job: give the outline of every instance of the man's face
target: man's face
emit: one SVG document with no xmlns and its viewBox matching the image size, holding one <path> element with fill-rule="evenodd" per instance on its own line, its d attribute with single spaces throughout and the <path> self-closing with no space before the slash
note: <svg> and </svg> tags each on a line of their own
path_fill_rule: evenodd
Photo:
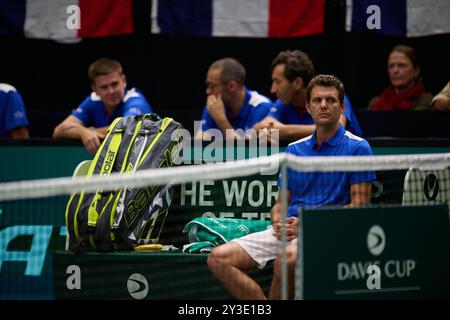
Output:
<svg viewBox="0 0 450 320">
<path fill-rule="evenodd" d="M 125 76 L 118 73 L 118 72 L 114 72 L 109 74 L 96 77 L 92 88 L 101 98 L 106 107 L 111 109 L 115 107 L 123 100 L 125 93 L 126 84 L 126 80 Z"/>
<path fill-rule="evenodd" d="M 391 84 L 398 90 L 403 90 L 408 88 L 412 85 L 419 74 L 419 69 L 414 67 L 410 59 L 404 54 L 400 52 L 395 51 L 390 54 L 388 61 L 388 72 Z"/>
<path fill-rule="evenodd" d="M 230 96 L 229 92 L 227 88 L 228 82 L 224 82 L 221 78 L 222 69 L 217 68 L 210 68 L 207 73 L 206 83 L 205 84 L 206 88 L 205 92 L 207 96 L 213 95 L 217 97 L 220 95 L 223 102 L 226 106 L 229 102 Z"/>
<path fill-rule="evenodd" d="M 337 89 L 333 87 L 314 86 L 311 93 L 311 97 L 306 106 L 308 111 L 311 115 L 317 127 L 331 127 L 336 125 L 339 121 L 342 113 L 345 107 L 344 103 L 341 105 L 339 101 L 339 93 Z"/>
<path fill-rule="evenodd" d="M 293 103 L 292 102 L 296 92 L 294 83 L 290 82 L 284 75 L 285 64 L 280 64 L 276 65 L 272 72 L 272 80 L 271 93 L 276 95 L 277 98 L 281 100 L 282 103 L 287 104 Z"/>
</svg>

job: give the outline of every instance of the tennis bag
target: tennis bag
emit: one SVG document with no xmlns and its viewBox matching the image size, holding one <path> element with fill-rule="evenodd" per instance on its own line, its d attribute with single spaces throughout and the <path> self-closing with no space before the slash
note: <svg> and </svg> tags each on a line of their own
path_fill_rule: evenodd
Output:
<svg viewBox="0 0 450 320">
<path fill-rule="evenodd" d="M 173 187 L 169 185 L 149 186 L 138 188 L 131 185 L 112 191 L 106 191 L 98 190 L 94 193 L 86 193 L 81 190 L 71 195 L 66 208 L 66 224 L 69 236 L 69 249 L 76 252 L 87 250 L 107 251 L 122 250 L 130 250 L 139 245 L 157 242 L 167 216 L 173 193 Z M 181 146 L 181 124 L 170 118 L 162 119 L 155 114 L 146 114 L 132 117 L 122 117 L 115 119 L 108 129 L 107 135 L 94 157 L 87 174 L 87 180 L 93 175 L 108 175 L 115 172 L 126 173 L 133 173 L 138 170 L 154 168 L 171 167 Z"/>
</svg>

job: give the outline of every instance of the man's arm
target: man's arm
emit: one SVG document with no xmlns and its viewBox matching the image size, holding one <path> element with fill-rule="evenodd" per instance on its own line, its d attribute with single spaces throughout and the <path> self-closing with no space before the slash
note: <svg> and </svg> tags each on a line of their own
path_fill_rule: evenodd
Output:
<svg viewBox="0 0 450 320">
<path fill-rule="evenodd" d="M 29 139 L 29 134 L 28 129 L 24 126 L 20 126 L 13 129 L 8 132 L 9 137 L 13 139 Z"/>
<path fill-rule="evenodd" d="M 275 121 L 279 121 L 274 118 L 270 116 L 266 116 L 264 119 L 254 125 L 253 128 L 255 130 L 258 132 L 261 129 L 267 129 L 271 127 L 272 127 L 272 123 Z"/>
<path fill-rule="evenodd" d="M 280 123 L 280 139 L 284 140 L 289 139 L 300 139 L 310 135 L 314 132 L 315 128 L 315 125 L 311 124 L 312 125 L 299 125 L 291 124 L 285 125 Z M 340 118 L 340 122 L 345 129 L 347 122 L 347 118 L 342 114 Z"/>
<path fill-rule="evenodd" d="M 275 125 L 274 128 L 278 128 L 279 130 L 279 136 L 281 140 L 294 139 L 300 139 L 310 135 L 314 132 L 315 128 L 315 125 L 301 125 L 287 124 L 289 125 L 280 124 L 280 126 Z"/>
<path fill-rule="evenodd" d="M 65 120 L 55 127 L 53 134 L 53 138 L 62 138 L 81 139 L 83 143 L 90 153 L 93 155 L 95 154 L 99 147 L 106 134 L 107 127 L 101 128 L 86 128 L 80 120 L 73 115 L 69 115 Z"/>
<path fill-rule="evenodd" d="M 53 132 L 53 138 L 66 138 L 79 139 L 81 138 L 81 134 L 82 128 L 85 128 L 83 124 L 79 119 L 72 115 L 69 115 L 66 119 L 56 126 Z"/>
<path fill-rule="evenodd" d="M 206 131 L 204 131 L 200 128 L 197 132 L 194 138 L 202 140 L 211 141 L 212 137 L 220 137 L 220 132 L 222 132 L 221 130 L 217 129 L 209 129 Z M 233 127 L 233 129 L 225 129 L 225 133 L 223 134 L 221 138 L 226 139 L 236 139 L 238 140 L 244 138 L 239 135 L 236 132 Z M 219 135 L 214 134 L 210 134 L 211 131 L 215 131 Z"/>
<path fill-rule="evenodd" d="M 279 137 L 281 140 L 292 139 L 300 139 L 312 134 L 315 129 L 315 124 L 284 124 L 280 122 L 271 116 L 267 116 L 267 117 L 253 127 L 258 133 L 262 129 L 279 129 Z M 340 116 L 340 122 L 345 129 L 347 122 L 347 118 L 343 115 Z"/>
<path fill-rule="evenodd" d="M 253 128 L 258 132 L 263 129 L 269 130 L 272 129 L 279 129 L 279 137 L 281 140 L 292 139 L 299 139 L 309 135 L 313 133 L 315 129 L 315 125 L 310 125 L 288 124 L 284 124 L 272 117 L 268 116 L 260 122 L 256 124 Z"/>
<path fill-rule="evenodd" d="M 196 134 L 194 138 L 196 139 L 200 139 L 201 141 L 202 137 L 203 139 L 204 133 L 201 129 L 199 129 Z"/>
<path fill-rule="evenodd" d="M 370 182 L 364 182 L 360 183 L 352 184 L 350 190 L 350 194 L 351 202 L 347 205 L 344 207 L 355 207 L 362 206 L 370 204 L 371 188 L 372 186 Z"/>
<path fill-rule="evenodd" d="M 431 106 L 432 106 L 432 110 L 437 111 L 445 111 L 450 110 L 450 97 L 447 96 L 443 94 L 438 94 L 438 95 L 434 97 Z"/>
</svg>

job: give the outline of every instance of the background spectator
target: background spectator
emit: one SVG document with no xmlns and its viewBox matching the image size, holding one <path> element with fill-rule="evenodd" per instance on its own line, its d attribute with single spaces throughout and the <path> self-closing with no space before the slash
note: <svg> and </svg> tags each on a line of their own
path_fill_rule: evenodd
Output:
<svg viewBox="0 0 450 320">
<path fill-rule="evenodd" d="M 5 83 L 0 83 L 0 138 L 25 139 L 29 139 L 29 133 L 27 127 L 29 124 L 27 117 L 25 108 L 22 97 L 20 95 L 14 87 Z"/>
<path fill-rule="evenodd" d="M 271 109 L 267 117 L 253 128 L 258 131 L 262 129 L 278 129 L 280 139 L 287 139 L 289 140 L 302 138 L 309 135 L 314 131 L 315 127 L 313 119 L 306 109 L 306 88 L 315 74 L 315 69 L 313 63 L 307 54 L 299 50 L 287 50 L 279 53 L 272 63 L 272 80 L 271 93 L 275 94 L 278 98 Z M 353 110 L 350 102 L 344 94 L 345 109 L 340 119 L 341 124 L 349 131 L 358 136 L 362 136 L 362 131 Z"/>
<path fill-rule="evenodd" d="M 205 136 L 205 131 L 209 129 L 219 129 L 225 135 L 227 129 L 235 130 L 238 129 L 246 130 L 252 128 L 254 124 L 262 120 L 268 113 L 272 104 L 269 98 L 261 95 L 255 91 L 250 91 L 245 87 L 246 71 L 243 65 L 235 59 L 231 58 L 225 58 L 216 61 L 211 64 L 207 73 L 206 88 L 207 101 L 202 116 L 202 128 L 196 133 L 196 138 L 201 138 Z M 234 136 L 240 136 L 235 132 Z"/>
<path fill-rule="evenodd" d="M 106 134 L 106 130 L 115 118 L 125 116 L 132 116 L 147 113 L 151 113 L 152 109 L 143 95 L 137 88 L 127 89 L 127 81 L 121 65 L 118 61 L 107 58 L 103 58 L 94 62 L 89 68 L 88 75 L 92 85 L 93 92 L 80 104 L 78 108 L 54 129 L 53 138 L 64 138 L 81 139 L 83 143 L 91 154 L 95 154 Z"/>
<path fill-rule="evenodd" d="M 372 99 L 369 104 L 369 110 L 428 110 L 432 99 L 432 95 L 426 91 L 420 77 L 421 70 L 418 60 L 417 54 L 415 49 L 409 46 L 401 45 L 397 45 L 390 52 L 388 60 L 388 72 L 390 81 L 390 85 L 382 91 L 380 95 Z"/>
</svg>

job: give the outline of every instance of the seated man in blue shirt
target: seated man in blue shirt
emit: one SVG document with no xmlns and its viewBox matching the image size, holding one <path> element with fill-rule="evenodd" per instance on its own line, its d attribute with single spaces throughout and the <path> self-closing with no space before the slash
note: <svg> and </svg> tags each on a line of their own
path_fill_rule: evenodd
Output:
<svg viewBox="0 0 450 320">
<path fill-rule="evenodd" d="M 78 108 L 54 129 L 53 138 L 66 138 L 81 139 L 83 143 L 91 154 L 95 154 L 106 134 L 107 128 L 115 118 L 120 117 L 132 116 L 153 112 L 151 107 L 141 92 L 137 88 L 127 89 L 126 79 L 121 65 L 118 61 L 107 58 L 101 58 L 89 66 L 88 75 L 92 85 L 93 92 L 80 104 Z"/>
<path fill-rule="evenodd" d="M 29 135 L 27 127 L 29 123 L 28 122 L 25 107 L 22 99 L 20 95 L 14 87 L 5 83 L 0 83 L 0 138 L 24 139 L 28 139 Z"/>
<path fill-rule="evenodd" d="M 279 53 L 272 63 L 272 81 L 271 92 L 277 96 L 278 100 L 275 102 L 268 115 L 263 121 L 255 125 L 254 129 L 258 131 L 262 129 L 279 129 L 279 138 L 282 140 L 290 140 L 302 138 L 312 133 L 315 127 L 311 116 L 306 110 L 306 88 L 310 80 L 315 74 L 315 70 L 312 62 L 306 53 L 299 50 L 290 51 L 290 49 Z M 344 95 L 345 108 L 340 120 L 343 126 L 349 131 L 358 136 L 362 137 L 363 134 L 348 98 Z"/>
<path fill-rule="evenodd" d="M 240 138 L 247 129 L 251 129 L 254 125 L 266 117 L 272 105 L 270 99 L 257 93 L 256 91 L 250 91 L 245 87 L 246 73 L 245 69 L 240 62 L 232 58 L 226 58 L 215 61 L 211 65 L 207 73 L 206 86 L 207 104 L 203 111 L 201 128 L 197 132 L 195 137 L 199 139 L 211 136 L 207 131 L 209 129 L 219 129 L 225 138 L 228 129 L 231 134 L 230 138 Z M 240 133 L 235 129 L 243 129 Z"/>
<path fill-rule="evenodd" d="M 281 237 L 281 194 L 271 211 L 272 228 L 265 231 L 250 234 L 215 248 L 208 257 L 208 266 L 211 271 L 231 294 L 238 299 L 267 299 L 261 287 L 250 277 L 246 274 L 247 270 L 264 267 L 268 261 L 275 259 L 273 280 L 269 294 L 269 298 L 278 299 L 280 295 L 280 263 L 281 256 L 279 252 Z M 300 172 L 289 169 L 287 173 L 287 180 L 288 216 L 286 229 L 287 243 L 286 249 L 288 262 L 289 278 L 289 296 L 293 299 L 294 289 L 294 275 L 297 252 L 297 240 L 298 210 L 303 207 L 340 206 L 358 206 L 370 204 L 371 183 L 375 178 L 374 172 Z M 315 124 L 315 131 L 309 136 L 292 143 L 287 147 L 285 152 L 304 157 L 319 156 L 367 156 L 373 154 L 367 141 L 354 135 L 346 130 L 339 121 L 344 109 L 344 86 L 336 77 L 327 75 L 318 75 L 311 80 L 306 91 L 306 109 L 313 119 Z"/>
</svg>

